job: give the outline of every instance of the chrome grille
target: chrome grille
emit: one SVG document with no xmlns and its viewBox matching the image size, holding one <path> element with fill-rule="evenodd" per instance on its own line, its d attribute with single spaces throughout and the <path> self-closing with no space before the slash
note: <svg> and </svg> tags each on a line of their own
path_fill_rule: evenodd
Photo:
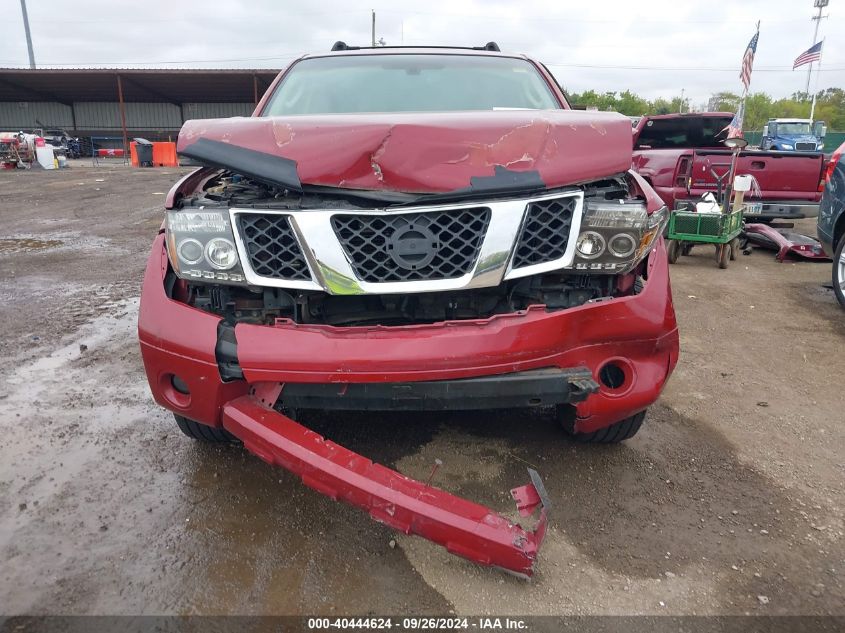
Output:
<svg viewBox="0 0 845 633">
<path fill-rule="evenodd" d="M 284 215 L 253 213 L 242 213 L 237 215 L 237 226 L 253 271 L 261 277 L 290 280 L 310 280 L 311 276 L 305 259 L 290 224 L 289 218 Z"/>
<path fill-rule="evenodd" d="M 561 258 L 565 253 L 576 203 L 576 198 L 570 196 L 548 200 L 536 201 L 529 204 L 525 216 L 525 220 L 522 226 L 513 258 L 512 268 L 516 269 L 532 265 L 554 261 Z"/>
<path fill-rule="evenodd" d="M 372 215 L 357 215 L 337 214 L 332 217 L 332 227 L 357 276 L 361 281 L 374 283 L 388 282 L 456 279 L 471 272 L 478 256 L 490 221 L 490 210 L 486 208 L 468 208 L 449 211 Z"/>
<path fill-rule="evenodd" d="M 797 142 L 794 148 L 798 151 L 816 151 L 816 144 L 811 142 Z"/>
</svg>

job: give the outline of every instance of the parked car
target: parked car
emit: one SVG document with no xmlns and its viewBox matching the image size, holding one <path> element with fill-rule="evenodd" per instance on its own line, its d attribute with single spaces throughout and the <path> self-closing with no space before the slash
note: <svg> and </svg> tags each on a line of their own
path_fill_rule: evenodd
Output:
<svg viewBox="0 0 845 633">
<path fill-rule="evenodd" d="M 642 117 L 634 133 L 634 169 L 644 176 L 671 209 L 690 200 L 696 200 L 709 191 L 715 193 L 726 184 L 725 180 L 730 164 L 730 152 L 723 145 L 733 114 L 724 112 L 673 114 Z M 821 181 L 826 161 L 820 152 L 784 152 L 748 150 L 738 154 L 736 174 L 752 174 L 759 184 L 762 196 L 748 200 L 759 204 L 745 214 L 753 216 L 755 221 L 768 221 L 779 218 L 794 219 L 817 216 L 821 193 Z"/>
<path fill-rule="evenodd" d="M 760 149 L 778 151 L 822 151 L 824 147 L 824 139 L 826 135 L 826 127 L 823 121 L 814 122 L 809 119 L 770 119 L 764 127 L 760 143 Z"/>
<path fill-rule="evenodd" d="M 251 117 L 188 121 L 179 133 L 178 152 L 205 166 L 179 181 L 167 195 L 165 224 L 155 240 L 144 278 L 138 336 L 154 400 L 174 413 L 181 432 L 195 439 L 219 442 L 237 438 L 264 459 L 292 470 L 318 491 L 365 508 L 373 517 L 403 531 L 423 535 L 470 559 L 530 575 L 545 522 L 529 533 L 491 511 L 384 468 L 322 438 L 295 421 L 302 409 L 395 411 L 400 425 L 404 410 L 480 410 L 505 407 L 555 407 L 565 430 L 581 442 L 614 443 L 634 437 L 674 368 L 680 350 L 662 233 L 667 207 L 631 165 L 631 122 L 617 113 L 573 111 L 547 68 L 528 57 L 501 53 L 493 43 L 480 49 L 406 48 L 357 49 L 338 42 L 331 53 L 303 56 L 278 75 Z M 542 485 L 534 472 L 529 487 L 512 491 L 522 513 L 545 503 Z"/>
<path fill-rule="evenodd" d="M 79 138 L 72 136 L 67 130 L 55 128 L 57 129 L 45 129 L 37 130 L 38 135 L 43 137 L 48 145 L 52 146 L 57 153 L 63 153 L 71 158 L 81 158 L 81 147 Z"/>
<path fill-rule="evenodd" d="M 845 152 L 845 142 L 834 153 L 827 167 L 824 180 L 825 186 L 817 222 L 817 234 L 826 253 L 833 258 L 832 275 L 832 282 L 835 295 L 841 306 L 845 309 L 845 161 L 842 157 Z"/>
</svg>

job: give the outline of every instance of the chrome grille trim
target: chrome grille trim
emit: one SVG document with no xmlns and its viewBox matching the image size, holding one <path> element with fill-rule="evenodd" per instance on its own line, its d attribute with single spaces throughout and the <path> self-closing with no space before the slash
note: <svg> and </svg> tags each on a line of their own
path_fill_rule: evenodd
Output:
<svg viewBox="0 0 845 633">
<path fill-rule="evenodd" d="M 258 275 L 253 269 L 240 231 L 235 230 L 235 240 L 247 281 L 250 285 L 321 291 L 336 295 L 387 294 L 433 292 L 497 286 L 505 279 L 512 279 L 569 267 L 574 261 L 575 245 L 580 228 L 584 202 L 583 192 L 578 189 L 540 196 L 494 201 L 475 201 L 459 204 L 370 210 L 350 209 L 281 210 L 242 208 L 231 208 L 230 213 L 233 228 L 239 226 L 238 218 L 240 214 L 286 215 L 310 270 L 310 280 L 286 280 Z M 409 281 L 371 282 L 361 280 L 337 236 L 332 222 L 333 216 L 392 216 L 405 214 L 438 213 L 480 208 L 490 209 L 489 221 L 477 257 L 466 274 L 448 279 L 432 279 Z M 574 198 L 575 202 L 565 252 L 558 259 L 513 269 L 511 263 L 514 249 L 523 226 L 526 213 L 531 203 L 552 200 L 557 198 Z"/>
</svg>

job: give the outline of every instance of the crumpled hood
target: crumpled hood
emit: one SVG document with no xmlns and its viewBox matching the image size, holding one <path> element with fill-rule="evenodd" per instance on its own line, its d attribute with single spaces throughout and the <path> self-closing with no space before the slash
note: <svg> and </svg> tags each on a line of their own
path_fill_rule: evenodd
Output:
<svg viewBox="0 0 845 633">
<path fill-rule="evenodd" d="M 550 111 L 503 110 L 499 111 L 444 113 L 404 113 L 232 118 L 187 121 L 179 133 L 177 152 L 210 164 L 238 171 L 239 164 L 283 159 L 303 184 L 365 190 L 425 193 L 507 188 L 507 184 L 555 187 L 597 179 L 627 171 L 631 167 L 632 133 L 629 118 L 615 113 L 564 110 Z M 209 160 L 210 155 L 227 157 L 223 160 Z M 212 154 L 199 149 L 204 147 L 214 147 Z"/>
</svg>

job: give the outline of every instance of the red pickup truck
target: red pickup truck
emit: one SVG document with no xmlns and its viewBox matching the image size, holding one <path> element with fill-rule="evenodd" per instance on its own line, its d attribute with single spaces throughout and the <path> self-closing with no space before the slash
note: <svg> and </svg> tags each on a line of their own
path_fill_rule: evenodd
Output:
<svg viewBox="0 0 845 633">
<path fill-rule="evenodd" d="M 633 148 L 633 166 L 651 185 L 669 207 L 673 208 L 681 201 L 698 198 L 708 191 L 717 192 L 724 185 L 730 162 L 730 153 L 723 145 L 733 114 L 722 112 L 675 114 L 642 117 L 634 129 Z M 817 216 L 824 183 L 823 176 L 826 157 L 820 152 L 792 152 L 762 151 L 752 149 L 739 153 L 736 173 L 754 175 L 763 194 L 758 198 L 750 197 L 749 202 L 760 202 L 752 209 L 755 219 L 770 220 L 779 218 L 792 219 Z"/>
</svg>

